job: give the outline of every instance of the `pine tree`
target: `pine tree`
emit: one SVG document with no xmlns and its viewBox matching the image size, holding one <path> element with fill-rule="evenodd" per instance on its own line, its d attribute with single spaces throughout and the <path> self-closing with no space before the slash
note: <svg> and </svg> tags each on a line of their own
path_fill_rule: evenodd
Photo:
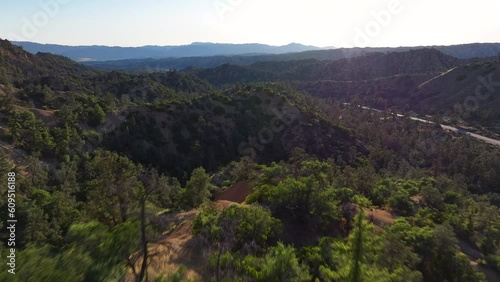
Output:
<svg viewBox="0 0 500 282">
<path fill-rule="evenodd" d="M 358 282 L 363 281 L 363 273 L 365 258 L 365 246 L 367 242 L 366 225 L 364 221 L 364 211 L 361 207 L 360 210 L 355 221 L 355 227 L 353 231 L 351 242 L 352 261 L 351 262 L 349 277 L 351 282 Z"/>
<path fill-rule="evenodd" d="M 103 123 L 105 117 L 105 113 L 104 111 L 99 104 L 96 104 L 93 109 L 91 113 L 91 115 L 89 119 L 89 123 L 94 126 L 98 125 L 102 123 Z"/>
<path fill-rule="evenodd" d="M 211 183 L 211 178 L 206 172 L 204 168 L 198 168 L 194 169 L 189 180 L 186 185 L 188 199 L 186 199 L 191 206 L 196 207 L 198 206 L 208 199 L 212 191 L 215 187 Z"/>
</svg>

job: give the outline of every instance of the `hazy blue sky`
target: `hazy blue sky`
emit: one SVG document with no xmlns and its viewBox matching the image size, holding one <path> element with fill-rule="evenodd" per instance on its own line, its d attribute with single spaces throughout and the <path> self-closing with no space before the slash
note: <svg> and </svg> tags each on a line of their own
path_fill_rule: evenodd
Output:
<svg viewBox="0 0 500 282">
<path fill-rule="evenodd" d="M 72 45 L 102 45 L 125 46 L 158 45 L 179 45 L 194 42 L 259 43 L 281 45 L 293 42 L 319 46 L 393 46 L 444 45 L 477 42 L 500 42 L 500 24 L 499 20 L 500 0 L 453 1 L 449 0 L 261 0 L 31 0 L 0 0 L 0 38 Z"/>
</svg>

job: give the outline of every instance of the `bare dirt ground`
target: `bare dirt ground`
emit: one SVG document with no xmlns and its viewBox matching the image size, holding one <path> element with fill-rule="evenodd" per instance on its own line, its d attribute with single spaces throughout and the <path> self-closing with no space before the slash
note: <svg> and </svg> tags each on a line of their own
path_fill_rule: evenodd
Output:
<svg viewBox="0 0 500 282">
<path fill-rule="evenodd" d="M 200 238 L 194 237 L 192 233 L 192 223 L 199 211 L 198 208 L 190 211 L 167 215 L 162 220 L 169 222 L 171 231 L 161 237 L 157 242 L 149 244 L 148 275 L 150 281 L 154 281 L 154 278 L 164 275 L 167 276 L 179 270 L 181 266 L 185 266 L 186 270 L 183 278 L 188 280 L 197 281 L 203 276 L 205 270 L 203 268 L 206 264 L 208 249 L 207 244 Z M 228 201 L 216 201 L 217 208 L 221 209 L 237 203 Z M 131 269 L 125 279 L 128 282 L 134 282 L 134 276 Z M 140 258 L 135 267 L 139 272 L 142 262 Z M 132 256 L 138 255 L 134 253 Z"/>
<path fill-rule="evenodd" d="M 16 105 L 13 107 L 17 110 L 28 111 L 30 111 L 34 113 L 36 118 L 40 119 L 46 124 L 49 126 L 53 126 L 55 121 L 54 113 L 56 113 L 54 111 L 50 110 L 46 110 L 35 108 L 28 108 Z"/>
<path fill-rule="evenodd" d="M 168 274 L 175 273 L 183 265 L 187 267 L 184 278 L 187 279 L 199 279 L 202 271 L 199 267 L 203 264 L 203 242 L 194 238 L 192 234 L 191 225 L 199 210 L 192 210 L 192 211 L 181 213 L 170 219 L 174 221 L 175 229 L 171 234 L 165 236 L 157 242 L 149 246 L 149 251 L 150 255 L 148 263 L 148 275 L 150 278 L 157 277 L 163 274 Z M 136 263 L 136 269 L 140 269 L 142 262 Z M 134 281 L 132 276 L 126 281 Z"/>
<path fill-rule="evenodd" d="M 396 217 L 388 211 L 387 210 L 379 209 L 365 209 L 367 216 L 368 221 L 372 221 L 375 225 L 379 226 L 388 225 L 393 223 Z"/>
<path fill-rule="evenodd" d="M 8 159 L 12 161 L 15 166 L 19 169 L 20 173 L 26 175 L 26 171 L 27 167 L 26 160 L 27 155 L 26 152 L 20 149 L 15 148 L 12 144 L 9 144 L 5 142 L 0 141 L 0 150 L 4 153 L 7 158 Z"/>
<path fill-rule="evenodd" d="M 411 196 L 410 198 L 414 203 L 418 205 L 422 204 L 423 200 L 423 196 L 419 195 L 415 195 L 417 196 Z"/>
<path fill-rule="evenodd" d="M 220 201 L 222 200 L 240 203 L 240 204 L 244 202 L 249 194 L 251 193 L 252 189 L 247 181 L 242 181 L 238 183 L 237 183 L 230 188 L 218 194 L 216 198 L 216 201 Z"/>
</svg>

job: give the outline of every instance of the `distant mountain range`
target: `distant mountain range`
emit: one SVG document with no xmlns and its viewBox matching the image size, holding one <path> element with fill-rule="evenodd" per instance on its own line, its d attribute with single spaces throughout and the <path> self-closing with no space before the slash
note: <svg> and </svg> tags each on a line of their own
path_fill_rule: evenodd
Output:
<svg viewBox="0 0 500 282">
<path fill-rule="evenodd" d="M 85 62 L 84 64 L 103 69 L 114 70 L 122 70 L 133 73 L 138 73 L 162 71 L 175 69 L 180 70 L 188 68 L 212 68 L 227 64 L 242 66 L 249 65 L 259 62 L 291 61 L 302 60 L 333 61 L 343 59 L 348 59 L 373 53 L 382 53 L 405 52 L 413 50 L 426 49 L 433 49 L 452 57 L 464 60 L 491 59 L 492 57 L 499 58 L 500 48 L 500 43 L 480 43 L 476 44 L 469 44 L 449 46 L 413 47 L 404 47 L 390 48 L 386 47 L 368 48 L 343 48 L 324 50 L 311 50 L 301 52 L 278 54 L 244 55 L 222 56 L 205 56 L 176 58 L 138 59 Z"/>
<path fill-rule="evenodd" d="M 97 61 L 152 58 L 175 58 L 188 57 L 226 55 L 241 55 L 246 54 L 250 55 L 261 54 L 275 54 L 290 53 L 321 49 L 322 48 L 294 43 L 282 46 L 274 46 L 262 44 L 236 44 L 214 43 L 206 43 L 196 42 L 188 45 L 172 46 L 153 46 L 131 47 L 91 46 L 70 46 L 50 44 L 42 44 L 30 42 L 13 42 L 13 44 L 23 47 L 24 50 L 34 54 L 41 52 L 65 56 L 79 62 L 88 61 Z"/>
<path fill-rule="evenodd" d="M 42 44 L 30 42 L 13 42 L 13 44 L 20 46 L 25 50 L 34 54 L 40 52 L 61 55 L 78 62 L 93 62 L 93 66 L 111 69 L 141 69 L 147 66 L 174 69 L 182 69 L 189 66 L 198 67 L 215 67 L 226 63 L 238 65 L 251 64 L 260 61 L 275 61 L 308 59 L 325 60 L 333 60 L 354 57 L 372 52 L 393 52 L 406 51 L 414 49 L 429 48 L 437 49 L 445 54 L 461 59 L 480 58 L 498 56 L 500 52 L 500 43 L 479 43 L 445 46 L 428 46 L 385 48 L 344 48 L 336 49 L 332 47 L 323 48 L 293 43 L 282 46 L 274 46 L 262 44 L 242 44 L 208 43 L 196 42 L 188 45 L 172 46 L 113 47 L 109 46 L 70 46 L 50 44 Z M 102 63 L 102 61 L 117 61 Z"/>
</svg>

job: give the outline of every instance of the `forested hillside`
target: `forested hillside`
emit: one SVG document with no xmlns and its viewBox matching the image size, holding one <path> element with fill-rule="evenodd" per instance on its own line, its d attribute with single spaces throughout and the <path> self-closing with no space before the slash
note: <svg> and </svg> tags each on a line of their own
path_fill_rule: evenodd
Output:
<svg viewBox="0 0 500 282">
<path fill-rule="evenodd" d="M 444 54 L 434 49 L 420 49 L 403 52 L 387 53 L 372 53 L 357 57 L 330 61 L 302 60 L 293 61 L 261 62 L 246 66 L 226 65 L 205 69 L 188 69 L 184 71 L 222 88 L 239 83 L 278 81 L 288 83 L 310 95 L 326 99 L 333 98 L 340 101 L 359 104 L 381 110 L 396 110 L 404 113 L 410 111 L 423 115 L 439 115 L 444 118 L 441 122 L 479 127 L 487 130 L 488 134 L 500 134 L 498 124 L 500 118 L 495 111 L 500 105 L 495 97 L 498 90 L 500 75 L 498 71 L 499 62 L 497 58 L 470 60 L 458 59 Z"/>
<path fill-rule="evenodd" d="M 191 69 L 184 72 L 160 70 L 136 75 L 119 71 L 106 72 L 77 64 L 66 58 L 49 54 L 32 55 L 6 41 L 0 41 L 0 177 L 5 184 L 15 172 L 16 200 L 16 276 L 8 273 L 9 264 L 1 264 L 0 281 L 500 281 L 500 148 L 455 132 L 447 131 L 436 124 L 417 121 L 390 111 L 368 110 L 357 105 L 426 112 L 432 104 L 437 113 L 464 96 L 452 96 L 461 89 L 472 89 L 476 75 L 497 75 L 494 62 L 469 63 L 429 49 L 395 53 L 376 53 L 334 61 L 307 61 L 259 62 L 247 67 L 224 65 L 211 69 Z M 2 225 L 2 255 L 11 252 L 6 229 L 9 203 L 4 188 L 0 202 Z M 495 96 L 484 102 L 493 115 L 498 114 Z"/>
<path fill-rule="evenodd" d="M 96 61 L 84 62 L 84 64 L 104 69 L 115 70 L 125 70 L 131 72 L 139 72 L 149 67 L 156 67 L 164 69 L 174 69 L 181 70 L 188 67 L 205 68 L 212 68 L 223 64 L 244 65 L 249 65 L 260 62 L 274 62 L 308 60 L 331 61 L 336 60 L 353 58 L 371 53 L 385 53 L 406 52 L 411 50 L 424 49 L 434 49 L 443 53 L 449 56 L 465 60 L 476 60 L 480 58 L 490 58 L 497 57 L 500 52 L 500 43 L 477 43 L 475 44 L 468 44 L 445 46 L 425 46 L 386 48 L 382 47 L 352 48 L 342 48 L 322 50 L 314 50 L 314 47 L 297 45 L 291 44 L 283 47 L 291 47 L 283 54 L 266 54 L 254 55 L 256 54 L 235 55 L 239 52 L 229 52 L 224 55 L 224 50 L 217 50 L 217 44 L 201 47 L 207 57 L 197 54 L 186 54 L 182 57 L 172 56 L 166 56 L 166 58 L 159 58 L 157 50 L 146 47 L 149 51 L 150 55 L 144 57 L 144 53 L 138 56 L 131 56 L 127 59 L 117 59 L 116 56 L 121 56 L 120 51 L 110 54 L 107 49 L 113 50 L 109 47 L 103 49 L 107 51 L 101 50 L 101 56 L 86 48 L 77 48 L 80 55 L 72 57 L 76 59 L 82 57 L 93 58 L 91 57 L 112 56 L 116 59 L 108 58 L 108 61 Z M 47 46 L 26 49 L 32 52 L 49 52 L 50 49 L 54 54 L 67 55 L 74 52 L 66 52 L 56 47 Z M 208 56 L 208 52 L 212 52 L 216 49 L 215 54 L 220 54 L 217 56 Z M 311 51 L 304 51 L 300 52 L 300 48 L 309 49 Z M 134 59 L 142 56 L 145 59 Z M 257 53 L 255 51 L 246 53 Z M 70 49 L 75 47 L 66 47 Z"/>
<path fill-rule="evenodd" d="M 239 66 L 223 65 L 212 69 L 192 70 L 187 71 L 215 85 L 250 82 L 283 80 L 292 81 L 313 81 L 322 80 L 345 81 L 361 81 L 394 76 L 401 74 L 413 75 L 418 74 L 435 73 L 449 69 L 460 64 L 460 60 L 446 55 L 436 50 L 430 49 L 421 49 L 404 52 L 386 53 L 371 53 L 358 57 L 328 61 L 305 60 L 295 61 L 261 62 L 246 66 Z"/>
</svg>

